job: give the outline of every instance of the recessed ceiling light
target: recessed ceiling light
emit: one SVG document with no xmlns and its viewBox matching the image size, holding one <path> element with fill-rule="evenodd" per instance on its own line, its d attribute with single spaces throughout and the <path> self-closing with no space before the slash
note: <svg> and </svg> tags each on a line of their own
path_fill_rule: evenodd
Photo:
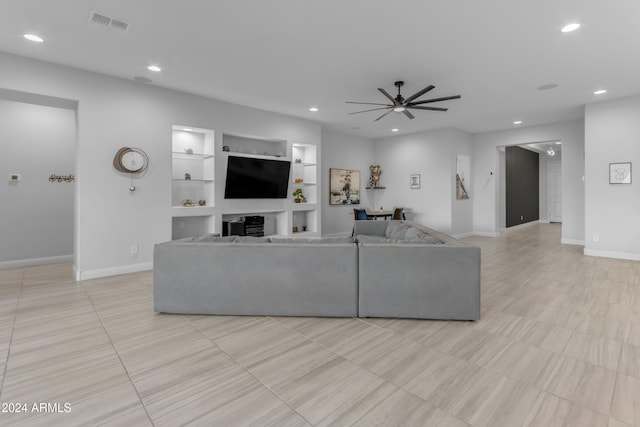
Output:
<svg viewBox="0 0 640 427">
<path fill-rule="evenodd" d="M 33 42 L 42 43 L 44 40 L 40 37 L 34 34 L 24 34 L 24 38 L 28 40 Z"/>
<path fill-rule="evenodd" d="M 600 95 L 608 92 L 606 91 L 608 90 L 602 89 L 601 90 L 597 90 L 592 93 L 595 95 Z"/>
<path fill-rule="evenodd" d="M 149 70 L 155 72 L 160 72 L 161 70 L 161 68 L 159 66 L 155 65 L 151 65 L 146 68 Z"/>
<path fill-rule="evenodd" d="M 544 84 L 546 85 L 542 85 L 537 88 L 539 90 L 548 90 L 553 89 L 558 87 L 558 84 Z"/>
<path fill-rule="evenodd" d="M 313 112 L 317 112 L 318 110 L 318 108 L 316 107 L 311 107 L 310 106 L 309 111 Z"/>
<path fill-rule="evenodd" d="M 522 124 L 522 121 L 518 120 L 519 121 L 514 121 L 513 124 L 516 125 Z"/>
<path fill-rule="evenodd" d="M 393 132 L 397 132 L 400 130 L 398 128 L 394 128 L 390 130 Z"/>
<path fill-rule="evenodd" d="M 560 145 L 563 143 L 560 141 L 555 142 L 556 145 Z"/>
<path fill-rule="evenodd" d="M 194 130 L 191 128 L 183 128 L 183 131 L 191 132 Z"/>
<path fill-rule="evenodd" d="M 577 30 L 580 26 L 580 24 L 576 23 L 572 23 L 565 26 L 561 29 L 561 32 L 565 33 L 570 32 Z"/>
</svg>

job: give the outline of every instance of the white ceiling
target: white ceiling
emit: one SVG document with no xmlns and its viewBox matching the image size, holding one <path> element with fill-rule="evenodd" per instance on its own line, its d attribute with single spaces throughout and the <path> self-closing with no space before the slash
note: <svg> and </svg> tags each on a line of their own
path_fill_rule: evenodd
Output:
<svg viewBox="0 0 640 427">
<path fill-rule="evenodd" d="M 0 0 L 0 50 L 125 78 L 144 76 L 153 80 L 152 84 L 314 120 L 331 129 L 368 137 L 386 137 L 395 126 L 403 134 L 449 126 L 472 132 L 511 128 L 515 119 L 527 126 L 582 117 L 585 103 L 640 94 L 640 0 L 399 0 L 393 1 L 367 0 L 185 0 Z M 375 123 L 378 111 L 348 116 L 359 108 L 344 101 L 386 102 L 376 88 L 381 87 L 395 95 L 395 80 L 405 80 L 405 97 L 432 83 L 437 88 L 421 99 L 461 94 L 463 99 L 429 105 L 449 107 L 449 112 L 416 111 L 413 121 L 396 112 Z M 126 37 L 87 25 L 92 11 L 128 22 L 132 26 Z M 583 24 L 577 32 L 562 34 L 559 29 L 573 21 Z M 35 44 L 22 38 L 27 31 L 43 36 L 45 43 Z M 540 91 L 536 87 L 551 83 L 560 85 L 554 90 Z M 152 62 L 164 69 L 158 74 L 145 69 Z M 609 93 L 595 97 L 592 91 L 605 87 Z M 307 109 L 315 105 L 321 110 L 313 114 Z"/>
</svg>

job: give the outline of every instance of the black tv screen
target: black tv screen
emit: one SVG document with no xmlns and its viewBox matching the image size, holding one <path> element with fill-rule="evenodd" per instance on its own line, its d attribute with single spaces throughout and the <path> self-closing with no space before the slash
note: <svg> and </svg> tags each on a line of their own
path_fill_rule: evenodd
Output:
<svg viewBox="0 0 640 427">
<path fill-rule="evenodd" d="M 287 193 L 290 171 L 290 161 L 286 161 L 230 156 L 229 155 L 228 160 L 224 199 L 280 199 L 287 198 Z"/>
</svg>

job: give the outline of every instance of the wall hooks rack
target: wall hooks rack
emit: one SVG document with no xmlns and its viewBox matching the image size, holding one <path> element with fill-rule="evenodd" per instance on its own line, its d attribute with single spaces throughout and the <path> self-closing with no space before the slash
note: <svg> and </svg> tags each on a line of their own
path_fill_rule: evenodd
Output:
<svg viewBox="0 0 640 427">
<path fill-rule="evenodd" d="M 74 175 L 60 175 L 52 174 L 49 178 L 50 183 L 51 182 L 67 182 L 67 183 L 76 181 Z"/>
</svg>

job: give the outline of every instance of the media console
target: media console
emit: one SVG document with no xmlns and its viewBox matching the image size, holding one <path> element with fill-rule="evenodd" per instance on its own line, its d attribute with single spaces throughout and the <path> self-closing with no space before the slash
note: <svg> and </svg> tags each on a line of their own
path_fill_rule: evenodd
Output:
<svg viewBox="0 0 640 427">
<path fill-rule="evenodd" d="M 265 221 L 263 216 L 246 216 L 237 221 L 223 221 L 223 236 L 237 235 L 242 236 L 264 237 L 264 225 Z"/>
</svg>

